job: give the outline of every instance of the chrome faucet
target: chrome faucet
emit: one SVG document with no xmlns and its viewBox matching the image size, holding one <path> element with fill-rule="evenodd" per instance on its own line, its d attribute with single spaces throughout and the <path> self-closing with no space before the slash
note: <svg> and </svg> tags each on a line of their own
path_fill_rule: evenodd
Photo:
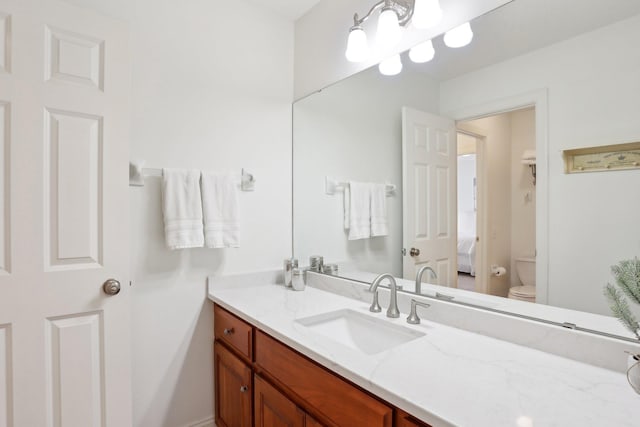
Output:
<svg viewBox="0 0 640 427">
<path fill-rule="evenodd" d="M 431 274 L 434 279 L 437 279 L 437 275 L 433 269 L 429 266 L 422 266 L 417 273 L 416 277 L 415 286 L 415 293 L 417 294 L 421 294 L 422 277 L 425 271 L 429 270 Z"/>
<path fill-rule="evenodd" d="M 388 279 L 390 283 L 390 300 L 389 307 L 387 311 L 387 317 L 394 318 L 398 318 L 400 314 L 397 304 L 397 285 L 394 277 L 390 274 L 382 274 L 376 277 L 370 286 L 369 291 L 374 293 L 374 296 L 372 304 L 370 308 L 370 312 L 380 312 L 381 310 L 380 306 L 378 302 L 378 287 L 381 281 L 385 279 Z"/>
<path fill-rule="evenodd" d="M 430 307 L 430 304 L 419 302 L 414 299 L 411 299 L 411 308 L 409 316 L 407 318 L 407 323 L 412 324 L 420 324 L 421 320 L 417 314 L 417 306 L 420 306 L 426 308 Z"/>
</svg>

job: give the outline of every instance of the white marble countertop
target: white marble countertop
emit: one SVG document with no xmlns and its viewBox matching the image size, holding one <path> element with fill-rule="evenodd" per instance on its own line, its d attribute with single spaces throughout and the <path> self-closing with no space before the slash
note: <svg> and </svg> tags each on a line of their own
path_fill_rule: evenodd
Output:
<svg viewBox="0 0 640 427">
<path fill-rule="evenodd" d="M 217 288 L 210 286 L 208 298 L 317 362 L 433 426 L 514 427 L 573 426 L 636 426 L 640 421 L 640 397 L 631 389 L 624 374 L 600 368 L 518 345 L 424 320 L 420 325 L 412 326 L 405 322 L 406 314 L 397 319 L 387 319 L 383 313 L 371 314 L 366 303 L 310 287 L 301 293 L 273 284 L 259 284 L 254 281 L 252 285 Z M 347 308 L 425 333 L 425 336 L 374 355 L 366 355 L 307 329 L 294 320 L 343 308 Z"/>
</svg>

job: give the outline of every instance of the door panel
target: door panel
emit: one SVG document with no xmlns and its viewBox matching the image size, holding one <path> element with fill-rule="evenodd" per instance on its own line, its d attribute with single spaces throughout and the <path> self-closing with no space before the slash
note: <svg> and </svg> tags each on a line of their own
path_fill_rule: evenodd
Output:
<svg viewBox="0 0 640 427">
<path fill-rule="evenodd" d="M 305 419 L 305 413 L 301 410 L 291 401 L 259 376 L 255 375 L 254 379 L 255 389 L 254 405 L 255 419 L 255 427 L 304 427 Z"/>
<path fill-rule="evenodd" d="M 10 104 L 0 101 L 0 275 L 8 274 L 11 270 L 11 226 L 10 218 L 11 204 L 9 195 L 10 183 L 10 166 L 9 162 L 10 158 L 10 125 L 11 121 L 10 110 Z"/>
<path fill-rule="evenodd" d="M 45 151 L 45 197 L 48 209 L 44 211 L 45 225 L 45 235 L 50 243 L 44 247 L 50 251 L 45 261 L 48 270 L 63 269 L 78 269 L 102 266 L 103 236 L 101 211 L 102 197 L 102 183 L 104 179 L 101 166 L 104 161 L 102 153 L 102 118 L 76 113 L 47 110 L 45 120 L 47 136 Z"/>
<path fill-rule="evenodd" d="M 10 41 L 11 33 L 11 16 L 5 13 L 0 13 L 0 72 L 10 72 L 11 45 Z"/>
<path fill-rule="evenodd" d="M 1 0 L 0 5 L 0 191 L 0 267 L 5 273 L 0 275 L 0 325 L 11 325 L 10 340 L 0 344 L 9 349 L 0 378 L 11 378 L 7 386 L 0 385 L 0 400 L 9 406 L 7 420 L 0 419 L 0 426 L 79 426 L 122 427 L 131 426 L 128 218 L 128 151 L 130 75 L 126 24 L 57 0 Z M 121 291 L 115 296 L 107 296 L 101 286 L 109 277 L 121 281 Z"/>
<path fill-rule="evenodd" d="M 435 188 L 436 196 L 436 206 L 434 206 L 437 213 L 436 236 L 439 239 L 447 239 L 451 237 L 451 233 L 453 229 L 451 210 L 451 202 L 452 190 L 450 182 L 452 173 L 448 167 L 436 167 L 436 184 Z"/>
<path fill-rule="evenodd" d="M 456 151 L 455 128 L 453 120 L 403 107 L 403 220 L 404 228 L 403 245 L 406 251 L 403 263 L 403 276 L 407 279 L 414 279 L 417 270 L 424 265 L 430 265 L 437 273 L 437 284 L 456 287 L 457 247 Z M 410 256 L 412 247 L 420 251 L 418 256 Z"/>
<path fill-rule="evenodd" d="M 102 357 L 103 351 L 102 328 L 103 330 L 102 312 L 98 312 L 47 320 L 46 347 L 48 408 L 47 425 L 57 427 L 77 425 L 88 426 L 104 426 L 104 408 L 103 401 L 105 397 L 104 367 Z"/>
<path fill-rule="evenodd" d="M 216 341 L 214 348 L 215 392 L 215 412 L 216 424 L 221 427 L 252 427 L 252 402 L 251 397 L 252 383 L 252 373 L 251 369 L 222 345 Z"/>
<path fill-rule="evenodd" d="M 46 42 L 45 54 L 46 80 L 54 79 L 65 80 L 97 88 L 103 90 L 104 62 L 104 41 L 87 35 L 74 33 L 48 26 L 45 28 Z"/>
<path fill-rule="evenodd" d="M 9 427 L 12 419 L 12 405 L 11 398 L 13 394 L 11 377 L 10 375 L 12 371 L 11 360 L 11 329 L 10 325 L 0 325 L 0 427 Z"/>
</svg>

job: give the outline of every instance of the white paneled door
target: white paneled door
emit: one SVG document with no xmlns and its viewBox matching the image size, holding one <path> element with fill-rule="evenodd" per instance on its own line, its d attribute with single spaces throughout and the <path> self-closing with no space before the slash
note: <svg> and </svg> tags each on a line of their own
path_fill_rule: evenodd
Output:
<svg viewBox="0 0 640 427">
<path fill-rule="evenodd" d="M 417 270 L 424 265 L 429 265 L 437 272 L 437 284 L 452 287 L 457 287 L 457 183 L 456 172 L 457 152 L 455 124 L 453 120 L 404 107 L 402 111 L 403 187 L 403 246 L 406 252 L 403 261 L 403 276 L 407 279 L 414 279 Z M 423 280 L 434 282 L 426 273 Z"/>
<path fill-rule="evenodd" d="M 128 249 L 128 100 L 130 76 L 126 25 L 55 0 L 0 0 L 0 423 L 0 427 L 130 427 L 131 421 Z M 120 281 L 120 292 L 109 296 L 102 286 L 109 279 Z M 117 283 L 107 290 L 115 292 Z"/>
</svg>

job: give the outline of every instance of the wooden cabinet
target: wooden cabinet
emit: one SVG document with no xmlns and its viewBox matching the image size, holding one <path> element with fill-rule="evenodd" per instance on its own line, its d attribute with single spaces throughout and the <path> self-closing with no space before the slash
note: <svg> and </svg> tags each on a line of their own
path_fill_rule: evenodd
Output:
<svg viewBox="0 0 640 427">
<path fill-rule="evenodd" d="M 305 414 L 305 427 L 324 427 L 324 426 L 313 418 L 308 414 Z"/>
<path fill-rule="evenodd" d="M 222 341 L 241 354 L 248 362 L 252 362 L 253 352 L 253 327 L 236 316 L 217 306 L 214 310 L 214 331 L 215 339 Z"/>
<path fill-rule="evenodd" d="M 395 414 L 394 425 L 396 427 L 432 427 L 425 423 L 424 423 L 401 410 L 397 409 Z"/>
<path fill-rule="evenodd" d="M 308 407 L 321 414 L 333 423 L 340 426 L 392 427 L 393 408 L 364 392 L 281 343 L 261 331 L 256 331 L 255 340 L 255 363 L 257 368 L 264 371 L 289 390 Z"/>
<path fill-rule="evenodd" d="M 254 376 L 254 403 L 255 427 L 305 427 L 305 413 L 294 403 L 258 375 Z"/>
<path fill-rule="evenodd" d="M 215 395 L 215 419 L 217 427 L 251 427 L 253 414 L 252 401 L 252 369 L 218 342 L 214 343 Z"/>
<path fill-rule="evenodd" d="M 425 427 L 429 426 L 379 399 L 290 348 L 241 319 L 216 305 L 214 309 L 215 352 L 215 419 L 217 427 Z"/>
</svg>

